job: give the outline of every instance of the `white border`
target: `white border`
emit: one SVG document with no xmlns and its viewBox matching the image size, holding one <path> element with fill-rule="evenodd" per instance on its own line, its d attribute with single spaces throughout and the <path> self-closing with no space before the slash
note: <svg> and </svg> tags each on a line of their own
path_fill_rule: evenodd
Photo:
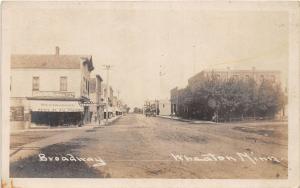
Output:
<svg viewBox="0 0 300 188">
<path fill-rule="evenodd" d="M 289 97 L 289 153 L 289 176 L 287 180 L 251 180 L 247 179 L 243 180 L 225 179 L 151 179 L 29 179 L 14 179 L 14 184 L 18 187 L 66 187 L 66 184 L 69 188 L 86 187 L 181 187 L 186 187 L 190 188 L 195 187 L 254 187 L 299 187 L 299 171 L 299 129 L 299 110 L 299 85 L 300 87 L 299 63 L 300 59 L 299 36 L 300 31 L 299 16 L 300 3 L 294 2 L 274 2 L 266 1 L 256 2 L 252 1 L 242 2 L 233 1 L 186 2 L 181 1 L 163 2 L 151 2 L 147 1 L 141 2 L 96 2 L 94 1 L 86 2 L 6 2 L 2 4 L 3 13 L 2 22 L 2 52 L 1 77 L 2 83 L 1 87 L 3 92 L 1 97 L 2 101 L 1 105 L 3 108 L 1 112 L 2 122 L 2 130 L 1 135 L 3 147 L 1 168 L 2 176 L 8 180 L 9 168 L 9 89 L 10 67 L 9 63 L 10 55 L 9 11 L 15 7 L 23 6 L 23 8 L 43 6 L 49 8 L 54 8 L 95 9 L 99 8 L 110 9 L 110 8 L 121 9 L 135 8 L 142 9 L 165 9 L 165 8 L 197 10 L 248 11 L 254 10 L 269 11 L 288 11 L 290 16 L 289 47 L 290 56 L 289 59 Z"/>
</svg>

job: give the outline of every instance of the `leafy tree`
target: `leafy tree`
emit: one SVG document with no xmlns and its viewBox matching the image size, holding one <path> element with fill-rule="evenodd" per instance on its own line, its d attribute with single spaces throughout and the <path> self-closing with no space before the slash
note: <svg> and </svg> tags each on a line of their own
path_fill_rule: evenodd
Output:
<svg viewBox="0 0 300 188">
<path fill-rule="evenodd" d="M 231 120 L 231 118 L 255 117 L 256 116 L 265 117 L 270 116 L 274 117 L 277 112 L 283 108 L 287 101 L 286 97 L 283 92 L 281 86 L 270 81 L 266 80 L 258 84 L 253 78 L 243 79 L 232 78 L 226 79 L 222 79 L 212 71 L 206 75 L 202 74 L 202 78 L 200 82 L 191 86 L 190 85 L 183 89 L 179 93 L 179 107 L 178 115 L 187 118 L 211 120 L 213 116 L 217 114 L 220 120 Z"/>
</svg>

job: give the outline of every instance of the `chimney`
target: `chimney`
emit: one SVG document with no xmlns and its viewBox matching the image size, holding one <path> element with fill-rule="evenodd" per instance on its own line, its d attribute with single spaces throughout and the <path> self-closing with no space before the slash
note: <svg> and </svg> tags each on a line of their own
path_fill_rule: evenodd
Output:
<svg viewBox="0 0 300 188">
<path fill-rule="evenodd" d="M 59 56 L 57 55 L 59 55 L 59 50 L 60 50 L 58 46 L 56 46 L 55 51 L 55 55 Z"/>
</svg>

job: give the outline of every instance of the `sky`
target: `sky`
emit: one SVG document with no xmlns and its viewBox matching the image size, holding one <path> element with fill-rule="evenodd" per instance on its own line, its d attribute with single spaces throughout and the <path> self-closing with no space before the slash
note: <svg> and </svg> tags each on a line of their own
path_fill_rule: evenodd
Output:
<svg viewBox="0 0 300 188">
<path fill-rule="evenodd" d="M 55 54 L 55 46 L 60 46 L 60 54 L 83 54 L 92 55 L 95 68 L 93 75 L 100 74 L 106 83 L 106 73 L 102 66 L 108 64 L 113 66 L 110 75 L 110 83 L 115 91 L 120 91 L 120 98 L 132 108 L 136 106 L 141 107 L 145 99 L 165 99 L 170 97 L 170 89 L 177 87 L 185 87 L 189 77 L 205 69 L 225 69 L 229 67 L 233 69 L 250 69 L 254 66 L 259 70 L 281 70 L 284 81 L 288 71 L 288 14 L 284 12 L 262 11 L 223 11 L 196 9 L 190 10 L 183 8 L 175 9 L 168 5 L 163 8 L 137 8 L 133 6 L 128 8 L 117 8 L 113 7 L 107 8 L 96 7 L 91 9 L 81 7 L 79 5 L 66 8 L 42 6 L 38 7 L 15 8 L 14 12 L 9 19 L 9 28 L 11 40 L 11 53 L 18 54 Z"/>
</svg>

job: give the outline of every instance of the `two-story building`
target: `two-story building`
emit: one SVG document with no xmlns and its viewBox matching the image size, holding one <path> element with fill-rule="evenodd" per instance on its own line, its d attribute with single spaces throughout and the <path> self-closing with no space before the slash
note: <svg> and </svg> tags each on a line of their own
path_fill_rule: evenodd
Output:
<svg viewBox="0 0 300 188">
<path fill-rule="evenodd" d="M 107 85 L 105 84 L 103 84 L 102 90 L 104 102 L 105 103 L 104 110 L 104 118 L 106 119 L 107 114 L 109 119 L 110 118 L 113 116 L 112 100 L 113 98 L 113 90 L 111 86 L 110 86 L 107 91 Z M 106 105 L 107 103 L 107 107 Z"/>
<path fill-rule="evenodd" d="M 252 69 L 244 70 L 233 70 L 229 68 L 225 70 L 204 70 L 195 75 L 188 79 L 188 84 L 191 88 L 192 92 L 197 86 L 201 85 L 201 84 L 205 77 L 213 76 L 211 75 L 213 74 L 218 78 L 224 80 L 232 79 L 239 80 L 243 80 L 252 79 L 258 84 L 259 84 L 264 80 L 269 80 L 273 82 L 274 84 L 276 83 L 280 83 L 282 82 L 281 77 L 281 73 L 280 71 L 270 70 L 257 70 L 254 66 Z"/>
<path fill-rule="evenodd" d="M 252 69 L 240 70 L 232 70 L 229 68 L 222 70 L 204 70 L 200 72 L 188 79 L 188 84 L 187 86 L 191 92 L 196 92 L 197 88 L 201 88 L 204 82 L 202 81 L 207 79 L 205 78 L 210 78 L 213 76 L 218 79 L 223 80 L 246 80 L 253 79 L 257 85 L 261 84 L 263 81 L 268 80 L 274 84 L 278 84 L 285 88 L 287 87 L 282 80 L 281 71 L 273 70 L 257 70 L 254 66 Z M 187 92 L 186 88 L 180 89 L 176 87 L 170 90 L 171 114 L 176 115 L 190 112 L 186 104 L 192 100 L 192 96 Z M 285 108 L 282 113 L 281 111 L 278 116 L 286 116 L 287 112 L 287 104 Z"/>
<path fill-rule="evenodd" d="M 11 115 L 10 117 L 12 129 L 19 129 L 28 128 L 34 126 L 53 126 L 76 125 L 81 125 L 89 122 L 91 118 L 88 105 L 84 105 L 90 101 L 89 94 L 90 73 L 94 69 L 93 65 L 92 56 L 88 55 L 61 55 L 57 46 L 56 53 L 52 55 L 11 55 Z"/>
<path fill-rule="evenodd" d="M 102 81 L 103 81 L 100 75 L 97 74 L 95 78 L 91 78 L 90 83 L 90 100 L 91 98 L 90 110 L 92 114 L 91 117 L 92 117 L 91 120 L 92 122 L 100 125 L 101 120 L 105 119 L 104 118 L 104 106 L 105 108 L 104 98 L 102 90 Z"/>
</svg>

